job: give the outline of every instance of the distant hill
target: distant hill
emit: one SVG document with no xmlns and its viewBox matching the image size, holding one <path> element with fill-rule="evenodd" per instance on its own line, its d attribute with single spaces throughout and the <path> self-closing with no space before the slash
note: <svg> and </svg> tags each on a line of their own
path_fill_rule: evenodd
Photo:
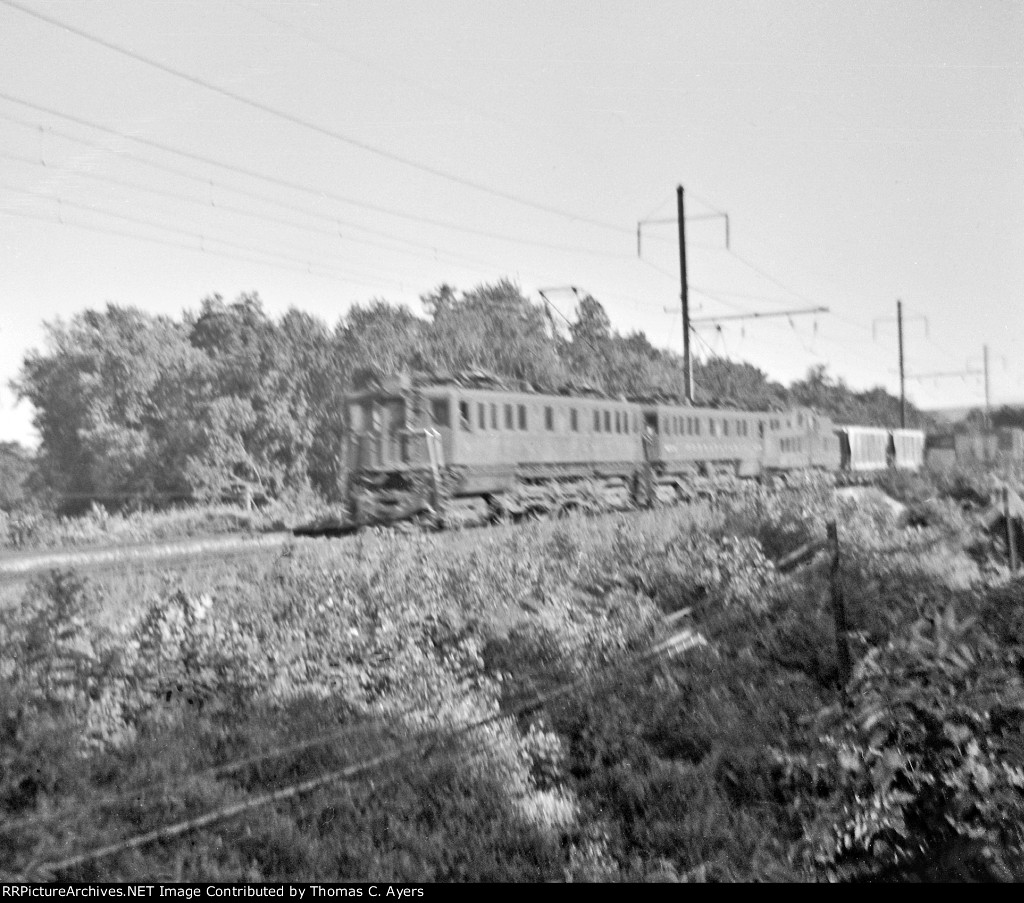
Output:
<svg viewBox="0 0 1024 903">
<path fill-rule="evenodd" d="M 979 412 L 983 411 L 983 405 L 965 406 L 929 409 L 923 411 L 941 424 L 954 426 L 963 422 L 972 412 Z M 1003 425 L 1013 424 L 1020 417 L 1024 417 L 1024 402 L 1014 402 L 1012 403 L 1002 403 L 992 406 L 991 411 L 994 422 L 998 426 L 1002 420 L 1007 422 Z"/>
<path fill-rule="evenodd" d="M 925 412 L 941 423 L 954 424 L 963 420 L 971 411 L 976 409 L 979 406 L 968 406 L 966 407 L 956 407 L 933 409 L 925 409 Z"/>
</svg>

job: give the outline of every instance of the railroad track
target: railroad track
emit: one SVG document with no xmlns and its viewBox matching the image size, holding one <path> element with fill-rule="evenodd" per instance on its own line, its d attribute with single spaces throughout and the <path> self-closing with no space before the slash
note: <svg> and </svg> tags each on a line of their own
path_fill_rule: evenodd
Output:
<svg viewBox="0 0 1024 903">
<path fill-rule="evenodd" d="M 113 545 L 72 549 L 11 553 L 0 556 L 0 584 L 21 583 L 38 574 L 55 569 L 70 568 L 92 570 L 139 564 L 162 563 L 173 565 L 211 556 L 222 556 L 276 549 L 295 539 L 290 531 L 258 534 L 221 534 L 170 541 Z"/>
</svg>

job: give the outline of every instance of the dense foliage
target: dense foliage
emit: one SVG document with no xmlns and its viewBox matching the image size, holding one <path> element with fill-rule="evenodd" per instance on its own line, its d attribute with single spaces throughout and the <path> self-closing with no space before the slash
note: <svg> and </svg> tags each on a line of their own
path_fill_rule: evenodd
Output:
<svg viewBox="0 0 1024 903">
<path fill-rule="evenodd" d="M 818 483 L 776 494 L 757 490 L 718 504 L 428 536 L 368 533 L 340 542 L 298 542 L 278 557 L 169 576 L 141 597 L 133 585 L 55 574 L 33 586 L 18 605 L 0 612 L 0 863 L 12 875 L 187 819 L 257 801 L 260 795 L 352 768 L 346 777 L 191 830 L 50 872 L 63 880 L 681 880 L 1023 877 L 1024 769 L 1024 584 L 981 547 L 954 501 L 935 499 L 925 508 L 923 486 L 907 480 L 900 493 L 917 507 L 912 526 L 869 493 L 851 504 Z M 827 560 L 782 575 L 772 562 L 822 533 L 828 519 L 838 519 L 854 675 L 840 688 Z M 688 640 L 654 661 L 637 655 L 669 630 Z"/>
<path fill-rule="evenodd" d="M 37 483 L 62 512 L 80 513 L 97 501 L 109 509 L 162 506 L 182 501 L 286 499 L 311 493 L 330 500 L 342 486 L 343 393 L 368 374 L 411 370 L 445 372 L 480 369 L 553 392 L 587 388 L 630 397 L 682 396 L 682 370 L 678 354 L 654 347 L 642 333 L 617 334 L 598 300 L 583 295 L 568 327 L 527 299 L 513 282 L 501 281 L 461 293 L 445 285 L 422 298 L 425 317 L 378 300 L 352 307 L 334 328 L 293 308 L 278 320 L 268 316 L 255 293 L 228 303 L 216 295 L 177 319 L 146 314 L 138 308 L 113 305 L 47 324 L 47 347 L 27 354 L 14 389 L 32 405 L 41 443 L 35 463 Z M 762 410 L 806 403 L 844 422 L 898 424 L 898 403 L 881 389 L 857 394 L 819 368 L 788 390 L 751 365 L 714 358 L 695 364 L 698 401 Z M 18 502 L 21 482 L 4 482 L 2 508 Z M 3 472 L 18 463 L 6 448 L 0 454 Z"/>
</svg>

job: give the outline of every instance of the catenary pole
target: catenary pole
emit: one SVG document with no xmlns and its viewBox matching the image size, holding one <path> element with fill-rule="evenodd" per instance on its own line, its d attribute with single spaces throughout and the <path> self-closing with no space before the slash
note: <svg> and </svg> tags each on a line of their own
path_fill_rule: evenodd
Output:
<svg viewBox="0 0 1024 903">
<path fill-rule="evenodd" d="M 904 363 L 903 331 L 902 302 L 897 299 L 897 313 L 899 358 L 900 398 L 900 422 L 901 428 L 905 428 L 906 424 L 905 407 L 905 386 Z"/>
<path fill-rule="evenodd" d="M 693 404 L 693 376 L 690 343 L 690 335 L 691 331 L 688 298 L 684 206 L 684 190 L 682 185 L 677 185 L 677 205 L 679 241 L 681 293 L 684 369 L 684 391 L 686 403 Z"/>
</svg>

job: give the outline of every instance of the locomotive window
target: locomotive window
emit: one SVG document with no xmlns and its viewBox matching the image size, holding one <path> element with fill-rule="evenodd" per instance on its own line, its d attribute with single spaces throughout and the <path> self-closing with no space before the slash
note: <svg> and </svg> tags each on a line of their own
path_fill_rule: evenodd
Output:
<svg viewBox="0 0 1024 903">
<path fill-rule="evenodd" d="M 713 418 L 709 418 L 709 435 L 713 437 L 717 436 L 717 423 Z"/>
<path fill-rule="evenodd" d="M 514 429 L 513 406 L 507 403 L 504 407 L 504 411 L 505 429 Z"/>
<path fill-rule="evenodd" d="M 467 431 L 471 429 L 470 406 L 468 402 L 462 401 L 459 403 L 460 425 L 462 429 Z"/>
<path fill-rule="evenodd" d="M 722 421 L 722 436 L 729 436 L 730 430 L 730 421 L 726 419 Z"/>
<path fill-rule="evenodd" d="M 492 403 L 490 406 L 490 424 L 492 429 L 498 429 L 497 405 Z"/>
<path fill-rule="evenodd" d="M 604 412 L 604 432 L 611 432 L 611 416 L 610 411 L 606 410 Z"/>
<path fill-rule="evenodd" d="M 699 418 L 693 418 L 693 433 L 698 436 L 701 434 L 701 422 Z"/>
<path fill-rule="evenodd" d="M 350 428 L 354 431 L 358 432 L 364 429 L 364 417 L 363 410 L 358 404 L 353 404 L 349 406 L 349 418 Z"/>
<path fill-rule="evenodd" d="M 601 432 L 601 412 L 595 409 L 594 414 L 594 432 Z"/>
<path fill-rule="evenodd" d="M 544 410 L 545 414 L 545 428 L 548 430 L 554 430 L 554 414 L 552 406 L 545 406 Z"/>
<path fill-rule="evenodd" d="M 431 411 L 434 424 L 441 427 L 450 427 L 450 413 L 448 400 L 444 399 L 434 399 L 431 403 Z"/>
<path fill-rule="evenodd" d="M 484 404 L 478 404 L 477 407 L 478 421 L 478 425 L 481 430 L 486 428 L 486 409 Z"/>
<path fill-rule="evenodd" d="M 628 412 L 623 412 L 623 432 L 627 434 L 630 432 L 629 421 L 629 416 Z"/>
<path fill-rule="evenodd" d="M 518 422 L 520 430 L 527 430 L 527 414 L 525 405 L 518 405 Z"/>
<path fill-rule="evenodd" d="M 579 428 L 578 417 L 578 413 L 577 409 L 573 408 L 570 411 L 570 427 L 571 431 L 578 432 Z"/>
</svg>

